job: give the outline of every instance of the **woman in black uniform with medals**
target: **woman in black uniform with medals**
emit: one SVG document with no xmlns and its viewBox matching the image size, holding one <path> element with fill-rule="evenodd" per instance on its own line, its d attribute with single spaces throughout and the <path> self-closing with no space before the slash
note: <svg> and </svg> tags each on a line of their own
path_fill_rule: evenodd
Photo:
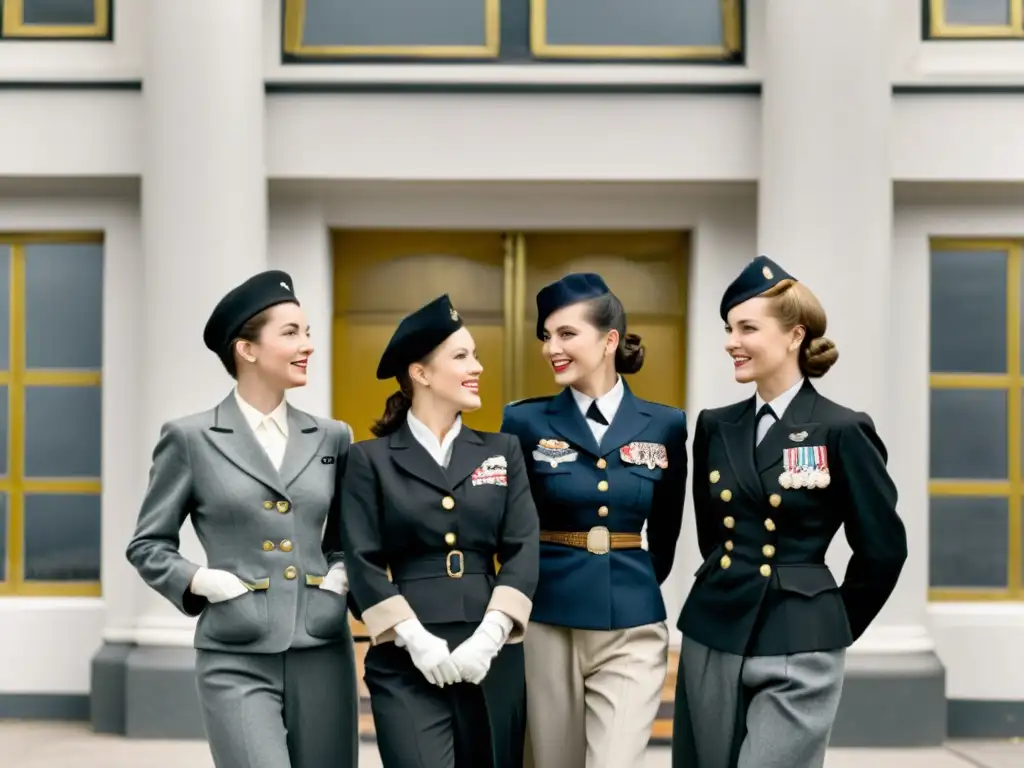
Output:
<svg viewBox="0 0 1024 768">
<path fill-rule="evenodd" d="M 377 372 L 378 379 L 396 378 L 399 386 L 373 430 L 378 439 L 358 443 L 351 449 L 342 506 L 342 537 L 354 603 L 372 638 L 363 676 L 369 690 L 379 749 L 385 768 L 522 768 L 525 708 L 522 642 L 530 615 L 538 571 L 538 524 L 520 445 L 509 436 L 472 430 L 462 424 L 461 413 L 480 408 L 479 379 L 482 372 L 472 337 L 445 294 L 402 320 L 383 354 Z"/>
<path fill-rule="evenodd" d="M 695 425 L 693 492 L 700 553 L 704 558 L 677 625 L 684 635 L 676 691 L 673 748 L 673 768 L 821 768 L 841 695 L 846 648 L 862 635 L 893 591 L 908 553 L 905 529 L 896 511 L 897 491 L 886 469 L 886 450 L 867 414 L 850 410 L 819 395 L 808 379 L 824 376 L 839 356 L 833 343 L 824 337 L 827 315 L 810 290 L 763 255 L 750 263 L 724 293 L 720 308 L 737 382 L 756 384 L 754 396 L 735 404 L 701 412 Z M 824 556 L 841 525 L 853 552 L 842 585 L 837 585 Z"/>
<path fill-rule="evenodd" d="M 626 333 L 626 315 L 621 303 L 598 274 L 577 272 L 545 287 L 537 294 L 537 335 L 562 392 L 554 397 L 532 398 L 506 406 L 502 430 L 516 435 L 529 458 L 527 464 L 541 521 L 541 564 L 530 635 L 525 644 L 531 757 L 535 768 L 638 768 L 643 765 L 667 670 L 668 632 L 660 585 L 671 572 L 682 516 L 687 473 L 686 416 L 681 410 L 635 397 L 622 375 L 637 372 L 645 353 L 638 336 Z M 646 522 L 649 548 L 644 552 L 641 532 Z"/>
</svg>

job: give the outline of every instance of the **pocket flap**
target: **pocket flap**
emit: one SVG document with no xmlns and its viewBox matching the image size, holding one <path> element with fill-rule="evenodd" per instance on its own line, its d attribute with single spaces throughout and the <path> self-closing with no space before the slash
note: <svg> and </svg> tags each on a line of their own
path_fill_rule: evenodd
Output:
<svg viewBox="0 0 1024 768">
<path fill-rule="evenodd" d="M 537 476 L 544 476 L 562 474 L 566 474 L 570 472 L 572 462 L 557 462 L 553 467 L 550 461 L 538 459 L 534 459 L 532 470 Z"/>
<path fill-rule="evenodd" d="M 660 467 L 649 468 L 645 465 L 626 465 L 631 473 L 652 481 L 657 481 L 661 479 L 663 471 Z"/>
<path fill-rule="evenodd" d="M 834 578 L 827 566 L 823 565 L 804 566 L 799 565 L 795 566 L 777 566 L 779 585 L 782 590 L 802 595 L 808 597 L 812 597 L 824 592 L 838 588 Z"/>
</svg>

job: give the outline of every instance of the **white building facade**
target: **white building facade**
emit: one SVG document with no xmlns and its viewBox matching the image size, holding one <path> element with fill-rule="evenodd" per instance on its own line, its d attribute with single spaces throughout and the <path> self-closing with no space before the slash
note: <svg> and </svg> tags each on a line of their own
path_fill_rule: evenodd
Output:
<svg viewBox="0 0 1024 768">
<path fill-rule="evenodd" d="M 887 446 L 911 550 L 901 581 L 880 617 L 853 650 L 834 744 L 846 746 L 927 745 L 951 736 L 1024 736 L 1024 614 L 1021 313 L 1024 246 L 1024 1 L 917 0 L 632 0 L 626 17 L 575 0 L 448 0 L 436 4 L 327 0 L 81 0 L 4 0 L 0 44 L 0 305 L 11 330 L 0 342 L 0 563 L 0 717 L 90 718 L 97 730 L 139 737 L 201 736 L 192 672 L 192 623 L 146 587 L 125 560 L 159 426 L 168 419 L 212 406 L 231 384 L 200 338 L 209 310 L 229 286 L 266 267 L 287 270 L 311 320 L 317 345 L 308 387 L 290 396 L 300 408 L 352 422 L 361 438 L 389 392 L 371 377 L 382 345 L 401 314 L 447 291 L 477 337 L 487 369 L 479 425 L 495 428 L 502 403 L 551 388 L 529 329 L 536 287 L 573 268 L 605 273 L 650 348 L 636 390 L 696 413 L 749 395 L 733 381 L 717 310 L 722 291 L 750 258 L 764 252 L 811 286 L 823 301 L 842 359 L 818 386 L 827 396 L 872 415 Z M 673 623 L 699 564 L 689 499 L 675 569 L 664 590 Z M 828 559 L 840 580 L 850 550 L 840 536 Z M 186 524 L 182 551 L 202 563 L 202 552 Z M 668 699 L 655 737 L 670 736 Z"/>
</svg>

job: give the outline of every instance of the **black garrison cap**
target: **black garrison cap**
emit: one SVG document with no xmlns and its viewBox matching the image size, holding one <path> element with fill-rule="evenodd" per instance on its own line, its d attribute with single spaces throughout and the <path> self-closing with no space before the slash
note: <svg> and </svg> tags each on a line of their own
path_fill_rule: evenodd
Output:
<svg viewBox="0 0 1024 768">
<path fill-rule="evenodd" d="M 380 359 L 376 375 L 379 380 L 393 378 L 406 370 L 409 365 L 423 359 L 449 337 L 463 326 L 462 318 L 452 305 L 448 295 L 444 294 L 404 318 L 399 324 Z"/>
<path fill-rule="evenodd" d="M 293 284 L 290 275 L 282 271 L 272 270 L 256 274 L 230 291 L 218 302 L 205 326 L 203 337 L 206 345 L 209 349 L 219 355 L 225 352 L 247 321 L 269 307 L 283 303 L 299 303 L 293 292 Z"/>
<path fill-rule="evenodd" d="M 539 291 L 536 298 L 538 314 L 536 334 L 543 341 L 544 324 L 548 317 L 557 310 L 578 302 L 598 297 L 609 293 L 609 289 L 600 275 L 593 273 L 574 273 L 564 276 L 559 280 L 546 286 Z"/>
<path fill-rule="evenodd" d="M 797 280 L 777 264 L 765 256 L 761 255 L 757 257 L 748 264 L 740 274 L 727 288 L 721 300 L 720 313 L 722 319 L 726 320 L 729 311 L 736 306 L 763 293 L 784 280 Z"/>
</svg>

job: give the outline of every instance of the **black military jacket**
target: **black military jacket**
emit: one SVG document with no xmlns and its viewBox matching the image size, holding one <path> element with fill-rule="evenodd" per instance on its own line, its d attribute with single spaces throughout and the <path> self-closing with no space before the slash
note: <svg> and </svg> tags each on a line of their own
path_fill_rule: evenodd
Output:
<svg viewBox="0 0 1024 768">
<path fill-rule="evenodd" d="M 684 635 L 712 648 L 740 655 L 777 655 L 847 647 L 862 634 L 886 602 L 894 588 L 908 553 L 905 528 L 896 511 L 897 491 L 886 469 L 887 453 L 868 415 L 847 409 L 818 394 L 808 380 L 755 449 L 755 398 L 700 413 L 694 430 L 693 491 L 699 546 L 704 559 L 677 625 Z M 827 462 L 829 481 L 826 487 L 783 488 L 784 450 L 803 447 Z M 841 525 L 853 552 L 840 587 L 825 563 L 825 553 Z"/>
</svg>

